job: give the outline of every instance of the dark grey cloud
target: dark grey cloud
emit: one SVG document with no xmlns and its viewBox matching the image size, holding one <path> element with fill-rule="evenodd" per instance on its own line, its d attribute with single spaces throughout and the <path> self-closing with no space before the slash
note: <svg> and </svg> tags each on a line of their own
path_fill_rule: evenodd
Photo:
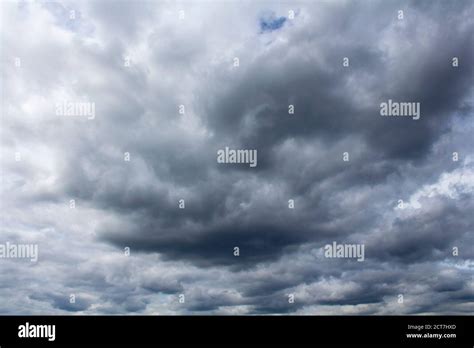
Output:
<svg viewBox="0 0 474 348">
<path fill-rule="evenodd" d="M 390 232 L 371 241 L 368 246 L 374 249 L 374 256 L 393 261 L 397 260 L 403 262 L 421 262 L 425 260 L 442 260 L 452 254 L 452 248 L 456 247 L 464 249 L 465 245 L 460 246 L 459 241 L 465 239 L 462 237 L 469 235 L 474 227 L 472 219 L 465 214 L 472 206 L 472 196 L 463 194 L 455 203 L 448 199 L 432 199 L 421 204 L 429 208 L 423 209 L 417 214 L 407 219 L 395 220 Z"/>
<path fill-rule="evenodd" d="M 33 293 L 29 298 L 33 300 L 40 301 L 51 301 L 52 307 L 69 312 L 74 312 L 87 310 L 91 306 L 92 302 L 89 300 L 80 297 L 74 298 L 74 302 L 70 300 L 70 295 L 62 294 L 41 293 L 37 294 Z"/>
</svg>

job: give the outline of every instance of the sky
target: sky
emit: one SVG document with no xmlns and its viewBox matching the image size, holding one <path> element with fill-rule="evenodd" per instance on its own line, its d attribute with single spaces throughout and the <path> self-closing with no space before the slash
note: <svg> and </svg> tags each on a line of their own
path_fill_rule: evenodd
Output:
<svg viewBox="0 0 474 348">
<path fill-rule="evenodd" d="M 5 1 L 1 3 L 1 204 L 0 245 L 37 245 L 38 260 L 0 256 L 0 315 L 28 314 L 259 315 L 263 314 L 322 315 L 470 314 L 474 313 L 474 180 L 473 63 L 474 3 L 470 1 L 215 1 Z M 420 103 L 420 118 L 381 116 L 381 103 L 390 101 Z M 258 165 L 217 162 L 217 152 L 224 148 L 257 150 Z M 334 244 L 364 246 L 364 259 L 327 257 L 324 247 Z M 89 104 L 89 112 L 77 108 Z"/>
</svg>

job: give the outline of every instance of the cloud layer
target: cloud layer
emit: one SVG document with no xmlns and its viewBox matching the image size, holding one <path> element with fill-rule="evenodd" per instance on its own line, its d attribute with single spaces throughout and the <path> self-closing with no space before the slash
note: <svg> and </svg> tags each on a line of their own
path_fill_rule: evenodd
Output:
<svg viewBox="0 0 474 348">
<path fill-rule="evenodd" d="M 39 245 L 39 262 L 0 258 L 0 314 L 102 313 L 185 314 L 466 314 L 474 311 L 473 248 L 474 212 L 473 101 L 473 4 L 469 1 L 299 2 L 295 3 L 161 2 L 2 2 L 2 221 L 0 242 L 35 243 Z M 380 104 L 388 100 L 421 103 L 421 119 L 380 116 Z M 258 150 L 258 165 L 218 164 L 217 151 L 226 147 Z M 365 260 L 324 258 L 324 246 L 333 242 L 365 245 Z M 57 115 L 56 104 L 65 102 L 94 103 L 95 117 Z"/>
</svg>

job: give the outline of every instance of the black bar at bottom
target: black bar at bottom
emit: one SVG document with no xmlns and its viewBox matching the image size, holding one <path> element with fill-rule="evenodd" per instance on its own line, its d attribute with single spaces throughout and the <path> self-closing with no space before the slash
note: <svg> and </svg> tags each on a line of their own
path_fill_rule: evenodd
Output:
<svg viewBox="0 0 474 348">
<path fill-rule="evenodd" d="M 132 347 L 149 344 L 168 345 L 194 345 L 198 344 L 213 345 L 243 344 L 296 346 L 301 345 L 341 345 L 345 346 L 364 345 L 391 345 L 467 347 L 474 347 L 474 333 L 473 316 L 250 316 L 86 316 L 0 316 L 0 348 L 7 348 L 17 346 L 93 345 L 124 345 Z M 51 326 L 43 325 L 54 325 L 54 341 Z M 47 337 L 20 337 L 18 336 L 41 336 Z"/>
</svg>

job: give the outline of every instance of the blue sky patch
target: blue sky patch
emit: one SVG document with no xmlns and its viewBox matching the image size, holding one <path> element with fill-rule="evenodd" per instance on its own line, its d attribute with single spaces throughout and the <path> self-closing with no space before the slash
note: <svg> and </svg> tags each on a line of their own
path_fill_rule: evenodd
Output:
<svg viewBox="0 0 474 348">
<path fill-rule="evenodd" d="M 264 17 L 260 18 L 260 27 L 262 32 L 268 32 L 272 31 L 277 30 L 282 27 L 287 19 L 286 17 L 279 17 L 277 18 L 273 13 L 272 15 L 268 17 Z"/>
</svg>

